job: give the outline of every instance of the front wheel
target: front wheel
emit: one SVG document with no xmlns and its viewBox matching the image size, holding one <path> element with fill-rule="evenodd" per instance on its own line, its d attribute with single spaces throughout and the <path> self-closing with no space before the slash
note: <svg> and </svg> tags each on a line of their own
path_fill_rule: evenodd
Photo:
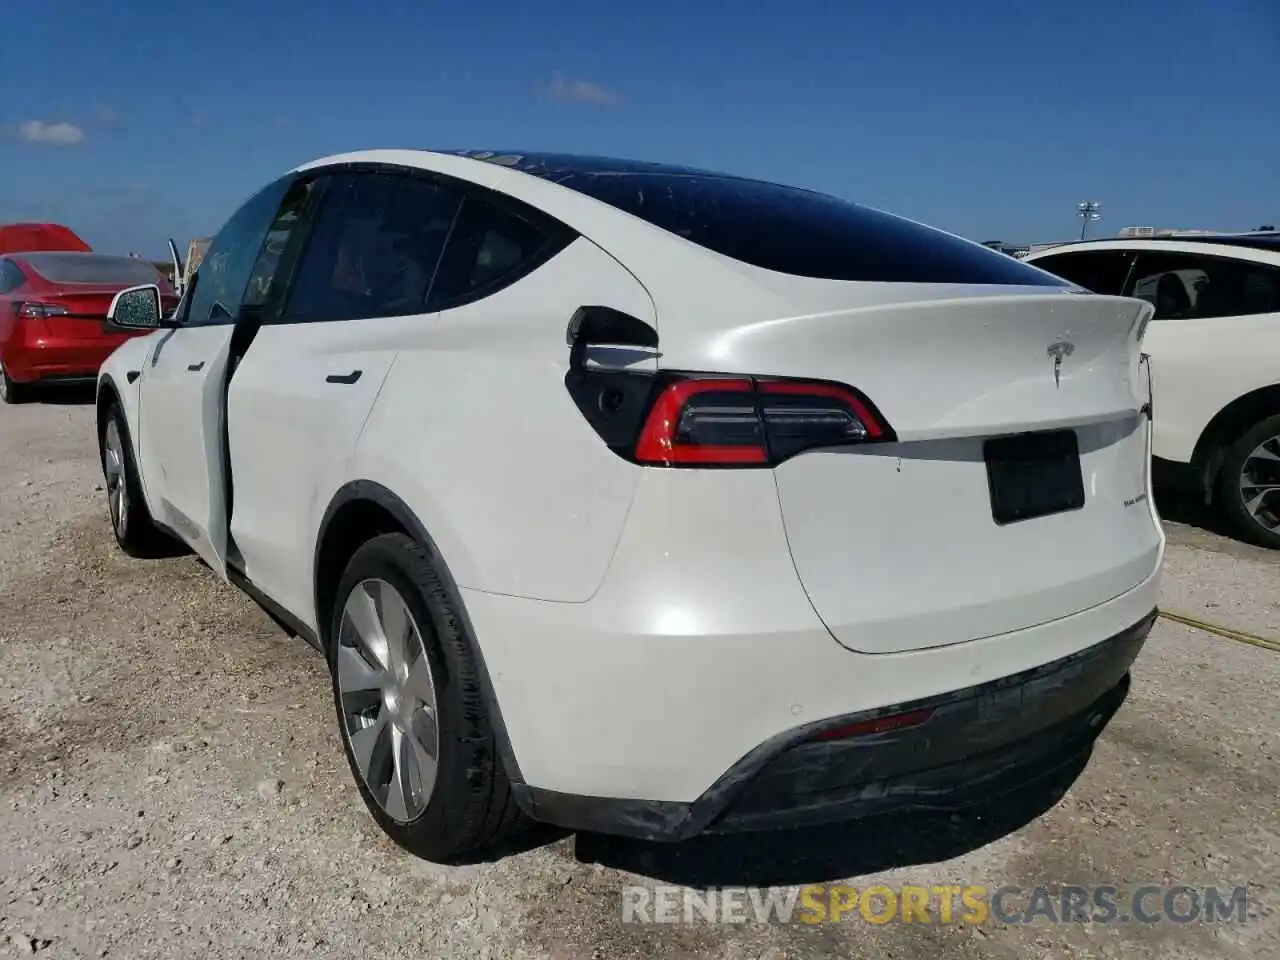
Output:
<svg viewBox="0 0 1280 960">
<path fill-rule="evenodd" d="M 1250 429 L 1229 448 L 1224 459 L 1219 477 L 1219 499 L 1226 518 L 1238 536 L 1251 543 L 1273 549 L 1280 549 L 1280 414 L 1263 420 Z"/>
<path fill-rule="evenodd" d="M 110 519 L 117 543 L 126 554 L 135 557 L 154 557 L 162 554 L 169 538 L 156 528 L 142 494 L 126 424 L 119 406 L 113 405 L 109 411 L 100 438 L 100 456 L 102 464 Z"/>
<path fill-rule="evenodd" d="M 512 795 L 479 683 L 475 656 L 460 613 L 427 552 L 409 536 L 389 533 L 370 540 L 355 553 L 339 583 L 328 647 L 334 700 L 345 753 L 365 805 L 384 832 L 400 846 L 430 861 L 446 862 L 492 848 L 517 831 L 525 821 Z"/>
</svg>

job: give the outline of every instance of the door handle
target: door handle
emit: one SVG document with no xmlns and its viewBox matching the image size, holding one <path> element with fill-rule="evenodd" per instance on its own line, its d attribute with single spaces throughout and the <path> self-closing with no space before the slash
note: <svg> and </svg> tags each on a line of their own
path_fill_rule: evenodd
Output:
<svg viewBox="0 0 1280 960">
<path fill-rule="evenodd" d="M 326 382 L 328 383 L 349 385 L 357 382 L 362 375 L 362 370 L 357 369 L 346 375 L 331 374 L 326 377 Z"/>
<path fill-rule="evenodd" d="M 200 371 L 203 367 L 206 361 L 200 361 L 200 362 L 188 365 L 187 369 L 191 372 L 195 372 Z"/>
</svg>

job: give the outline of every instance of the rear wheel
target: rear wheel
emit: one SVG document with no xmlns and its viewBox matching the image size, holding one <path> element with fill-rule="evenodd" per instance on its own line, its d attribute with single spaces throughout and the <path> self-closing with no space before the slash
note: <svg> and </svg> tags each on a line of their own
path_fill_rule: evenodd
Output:
<svg viewBox="0 0 1280 960">
<path fill-rule="evenodd" d="M 100 439 L 100 458 L 102 463 L 109 514 L 117 543 L 126 554 L 136 557 L 152 557 L 160 554 L 171 545 L 167 536 L 156 528 L 142 494 L 128 433 L 123 414 L 116 404 L 110 408 Z"/>
<path fill-rule="evenodd" d="M 458 611 L 429 555 L 413 539 L 401 534 L 385 534 L 366 543 L 354 554 L 338 586 L 328 647 L 333 693 L 345 753 L 367 809 L 387 835 L 403 848 L 434 862 L 450 861 L 496 845 L 526 824 L 513 798 L 479 684 L 475 656 Z"/>
<path fill-rule="evenodd" d="M 1242 539 L 1264 547 L 1280 550 L 1280 414 L 1263 420 L 1248 431 L 1229 448 L 1224 459 L 1219 477 L 1219 499 L 1226 517 L 1234 530 Z"/>
<path fill-rule="evenodd" d="M 0 364 L 0 401 L 10 404 L 17 404 L 26 402 L 30 395 L 30 385 L 17 382 L 12 379 Z"/>
</svg>

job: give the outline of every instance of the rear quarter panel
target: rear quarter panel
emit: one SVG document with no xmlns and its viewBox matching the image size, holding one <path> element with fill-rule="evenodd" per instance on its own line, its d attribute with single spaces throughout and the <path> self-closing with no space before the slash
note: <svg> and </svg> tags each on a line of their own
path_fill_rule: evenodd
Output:
<svg viewBox="0 0 1280 960">
<path fill-rule="evenodd" d="M 1280 382 L 1280 313 L 1239 317 L 1153 321 L 1148 328 L 1143 348 L 1151 355 L 1154 417 L 1153 455 L 1159 459 L 1189 464 L 1201 436 L 1213 418 L 1231 402 L 1253 391 Z"/>
<path fill-rule="evenodd" d="M 17 322 L 19 322 L 14 309 L 15 302 L 12 298 L 0 296 L 0 360 L 2 360 L 7 346 L 15 335 Z"/>
<path fill-rule="evenodd" d="M 402 344 L 358 443 L 352 478 L 376 481 L 404 501 L 433 536 L 460 587 L 551 601 L 581 602 L 591 598 L 605 575 L 630 508 L 640 470 L 612 453 L 576 408 L 563 382 L 568 368 L 567 324 L 580 305 L 610 306 L 657 326 L 653 300 L 635 277 L 593 242 L 581 237 L 547 263 L 514 284 L 475 303 L 424 317 L 418 333 Z"/>
</svg>

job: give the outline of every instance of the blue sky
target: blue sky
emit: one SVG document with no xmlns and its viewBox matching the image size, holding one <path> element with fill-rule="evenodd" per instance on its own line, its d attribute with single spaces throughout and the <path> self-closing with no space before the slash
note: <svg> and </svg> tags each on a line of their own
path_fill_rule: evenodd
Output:
<svg viewBox="0 0 1280 960">
<path fill-rule="evenodd" d="M 1079 233 L 1073 207 L 1084 198 L 1103 202 L 1102 232 L 1133 224 L 1231 229 L 1280 222 L 1280 2 L 1276 0 L 1075 0 L 1067 2 L 793 0 L 755 5 L 717 0 L 623 4 L 498 0 L 474 5 L 424 0 L 182 3 L 49 0 L 25 5 L 0 28 L 0 221 L 48 219 L 69 224 L 98 249 L 163 255 L 164 240 L 213 233 L 248 193 L 298 163 L 348 149 L 400 146 L 548 149 L 673 161 L 807 186 L 909 216 L 978 240 L 1043 241 Z"/>
</svg>

